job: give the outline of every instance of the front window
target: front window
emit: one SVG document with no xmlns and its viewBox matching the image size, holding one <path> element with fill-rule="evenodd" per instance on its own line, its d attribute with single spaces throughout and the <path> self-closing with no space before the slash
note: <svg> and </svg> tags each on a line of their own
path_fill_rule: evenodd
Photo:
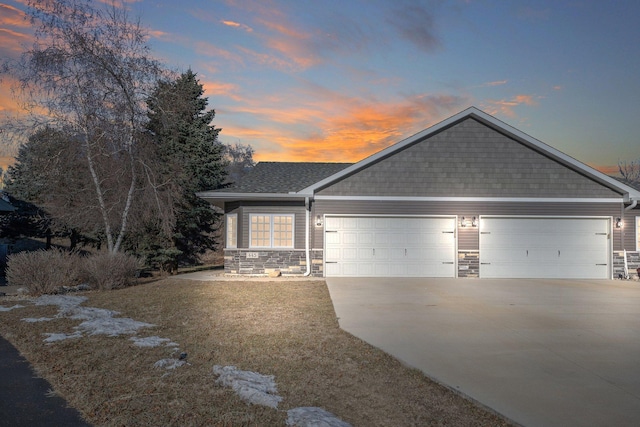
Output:
<svg viewBox="0 0 640 427">
<path fill-rule="evenodd" d="M 237 248 L 237 214 L 227 214 L 226 231 L 226 239 L 228 248 Z"/>
<path fill-rule="evenodd" d="M 261 247 L 286 248 L 293 248 L 294 244 L 294 215 L 288 214 L 284 215 L 272 214 L 250 214 L 250 220 L 251 224 L 250 231 L 250 247 L 255 248 Z"/>
</svg>

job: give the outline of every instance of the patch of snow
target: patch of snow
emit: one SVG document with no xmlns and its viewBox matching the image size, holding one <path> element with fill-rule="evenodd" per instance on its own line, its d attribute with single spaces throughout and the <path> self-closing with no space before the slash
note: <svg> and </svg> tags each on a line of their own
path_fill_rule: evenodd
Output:
<svg viewBox="0 0 640 427">
<path fill-rule="evenodd" d="M 168 347 L 178 347 L 179 345 L 167 338 L 163 338 L 156 336 L 151 336 L 149 337 L 131 337 L 130 340 L 134 341 L 134 345 L 140 347 L 155 347 L 159 346 L 163 344 Z"/>
<path fill-rule="evenodd" d="M 213 368 L 213 373 L 219 376 L 215 383 L 232 388 L 242 399 L 252 404 L 262 405 L 276 409 L 278 404 L 283 399 L 276 394 L 277 390 L 273 375 L 263 375 L 255 372 L 240 370 L 234 366 L 223 366 L 215 365 Z"/>
<path fill-rule="evenodd" d="M 68 311 L 69 316 L 68 317 L 75 320 L 88 320 L 101 319 L 112 318 L 120 313 L 116 311 L 111 310 L 92 307 L 82 307 L 78 306 Z"/>
<path fill-rule="evenodd" d="M 78 332 L 76 332 L 72 334 L 58 333 L 45 333 L 44 335 L 48 336 L 44 341 L 44 342 L 49 343 L 66 340 L 66 339 L 81 338 L 82 334 Z"/>
<path fill-rule="evenodd" d="M 13 309 L 22 308 L 25 306 L 17 304 L 11 307 L 8 307 L 0 306 L 0 312 L 7 312 L 13 310 Z"/>
<path fill-rule="evenodd" d="M 51 336 L 44 341 L 51 342 L 63 339 L 79 337 L 84 333 L 91 335 L 99 335 L 116 336 L 124 334 L 135 334 L 140 328 L 156 326 L 148 323 L 141 322 L 128 318 L 115 318 L 119 313 L 116 311 L 92 307 L 85 307 L 79 306 L 88 299 L 82 296 L 56 295 L 43 295 L 34 300 L 35 305 L 53 305 L 58 306 L 59 311 L 56 317 L 65 317 L 77 320 L 85 320 L 73 329 L 77 331 L 72 335 L 60 334 L 48 334 Z M 33 321 L 33 319 L 22 319 L 25 321 Z"/>
<path fill-rule="evenodd" d="M 40 306 L 50 305 L 54 305 L 58 306 L 61 311 L 65 311 L 74 308 L 78 306 L 87 300 L 87 297 L 78 296 L 56 295 L 42 295 L 34 300 L 35 305 Z"/>
<path fill-rule="evenodd" d="M 40 318 L 24 318 L 20 320 L 30 323 L 33 323 L 49 321 L 55 320 L 54 318 L 42 317 Z"/>
<path fill-rule="evenodd" d="M 186 361 L 177 359 L 167 358 L 169 359 L 162 359 L 154 363 L 154 367 L 157 368 L 163 368 L 168 370 L 172 370 L 182 366 L 188 364 Z"/>
<path fill-rule="evenodd" d="M 140 328 L 156 326 L 148 323 L 141 322 L 128 318 L 114 318 L 108 317 L 106 318 L 97 318 L 85 321 L 74 328 L 79 331 L 83 331 L 89 335 L 105 335 L 113 337 L 124 334 L 135 334 Z"/>
<path fill-rule="evenodd" d="M 292 427 L 351 427 L 351 425 L 341 420 L 331 413 L 319 407 L 299 407 L 287 411 L 287 418 L 286 425 Z"/>
</svg>

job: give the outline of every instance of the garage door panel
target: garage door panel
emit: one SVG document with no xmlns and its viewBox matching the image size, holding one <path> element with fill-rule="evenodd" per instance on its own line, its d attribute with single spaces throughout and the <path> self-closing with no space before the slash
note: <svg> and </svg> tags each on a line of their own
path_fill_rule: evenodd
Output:
<svg viewBox="0 0 640 427">
<path fill-rule="evenodd" d="M 331 276 L 391 276 L 455 277 L 456 242 L 455 237 L 455 218 L 423 218 L 389 217 L 353 218 L 328 216 L 326 220 L 325 259 L 327 263 L 326 275 Z M 345 250 L 349 248 L 358 250 L 355 261 Z M 340 237 L 330 237 L 336 233 Z"/>
<path fill-rule="evenodd" d="M 608 232 L 610 224 L 607 218 L 514 218 L 482 217 L 481 221 L 480 240 L 480 276 L 487 278 L 590 278 L 606 279 L 610 277 L 610 243 Z"/>
</svg>

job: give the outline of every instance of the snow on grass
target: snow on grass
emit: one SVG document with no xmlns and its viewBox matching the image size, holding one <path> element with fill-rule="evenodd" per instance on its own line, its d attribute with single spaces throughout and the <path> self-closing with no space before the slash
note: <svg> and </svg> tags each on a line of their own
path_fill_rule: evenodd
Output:
<svg viewBox="0 0 640 427">
<path fill-rule="evenodd" d="M 331 413 L 321 408 L 315 407 L 299 407 L 287 411 L 287 418 L 286 425 L 292 427 L 351 427 L 351 425 L 341 420 Z"/>
<path fill-rule="evenodd" d="M 162 359 L 154 363 L 154 367 L 157 368 L 163 368 L 168 370 L 172 370 L 177 368 L 188 364 L 186 361 L 178 359 L 172 358 L 168 358 L 166 359 Z"/>
<path fill-rule="evenodd" d="M 119 312 L 106 309 L 91 307 L 84 307 L 80 305 L 88 299 L 81 296 L 57 295 L 43 295 L 34 300 L 35 305 L 39 306 L 52 305 L 57 306 L 59 311 L 55 318 L 65 317 L 76 320 L 82 320 L 84 321 L 74 328 L 76 332 L 72 334 L 49 333 L 45 334 L 47 337 L 44 341 L 49 343 L 66 339 L 82 337 L 83 334 L 90 335 L 99 335 L 116 336 L 126 334 L 134 334 L 141 328 L 156 326 L 148 323 L 141 322 L 128 318 L 115 317 Z M 32 322 L 50 320 L 49 318 L 26 318 L 22 321 Z"/>
<path fill-rule="evenodd" d="M 176 343 L 167 338 L 162 338 L 157 336 L 143 337 L 137 337 L 135 336 L 130 338 L 130 340 L 134 341 L 134 345 L 138 347 L 157 347 L 163 344 L 168 347 L 179 347 L 179 344 Z"/>
<path fill-rule="evenodd" d="M 276 384 L 272 375 L 263 375 L 255 372 L 240 370 L 234 366 L 223 366 L 215 365 L 213 368 L 213 373 L 219 376 L 215 383 L 232 388 L 242 399 L 252 404 L 262 405 L 276 409 L 278 404 L 283 398 L 278 396 Z"/>
<path fill-rule="evenodd" d="M 33 300 L 36 306 L 56 305 L 59 311 L 55 318 L 44 317 L 40 318 L 24 318 L 23 321 L 31 323 L 49 321 L 64 317 L 82 321 L 72 334 L 60 333 L 46 333 L 44 342 L 51 343 L 68 339 L 81 338 L 86 335 L 99 335 L 116 336 L 124 334 L 135 334 L 139 329 L 156 325 L 125 318 L 116 317 L 120 312 L 100 308 L 80 306 L 87 300 L 87 297 L 63 295 L 44 295 Z M 265 406 L 276 409 L 283 398 L 277 394 L 277 388 L 273 375 L 264 375 L 250 371 L 244 371 L 232 366 L 223 366 L 215 365 L 212 370 L 218 377 L 216 383 L 232 388 L 240 398 L 252 404 Z M 288 411 L 286 425 L 292 427 L 352 427 L 324 409 L 316 407 L 299 407 Z M 176 349 L 179 345 L 169 339 L 156 336 L 144 337 L 134 337 L 130 338 L 137 347 L 156 347 L 162 345 Z M 188 364 L 182 357 L 180 359 L 172 358 L 162 359 L 156 362 L 153 367 L 174 370 Z M 25 306 L 16 305 L 12 307 L 0 307 L 0 311 L 8 311 Z"/>
<path fill-rule="evenodd" d="M 54 318 L 45 317 L 41 317 L 39 318 L 23 318 L 22 320 L 29 323 L 34 323 L 50 321 L 55 320 Z"/>
<path fill-rule="evenodd" d="M 51 343 L 68 339 L 78 338 L 82 338 L 82 334 L 78 332 L 76 332 L 72 334 L 58 333 L 45 333 L 44 335 L 48 336 L 44 340 L 44 342 L 49 343 Z"/>
<path fill-rule="evenodd" d="M 0 306 L 0 312 L 7 312 L 12 310 L 15 309 L 19 308 L 23 308 L 24 306 L 17 304 L 11 307 L 8 307 Z"/>
</svg>

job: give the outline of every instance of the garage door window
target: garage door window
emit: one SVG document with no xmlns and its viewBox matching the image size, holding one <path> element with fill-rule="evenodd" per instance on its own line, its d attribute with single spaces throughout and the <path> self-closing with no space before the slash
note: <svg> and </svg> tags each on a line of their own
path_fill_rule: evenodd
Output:
<svg viewBox="0 0 640 427">
<path fill-rule="evenodd" d="M 294 232 L 294 215 L 290 214 L 284 215 L 262 214 L 252 214 L 250 217 L 251 224 L 250 233 L 250 247 L 255 248 L 293 248 L 294 244 L 293 240 Z"/>
</svg>

